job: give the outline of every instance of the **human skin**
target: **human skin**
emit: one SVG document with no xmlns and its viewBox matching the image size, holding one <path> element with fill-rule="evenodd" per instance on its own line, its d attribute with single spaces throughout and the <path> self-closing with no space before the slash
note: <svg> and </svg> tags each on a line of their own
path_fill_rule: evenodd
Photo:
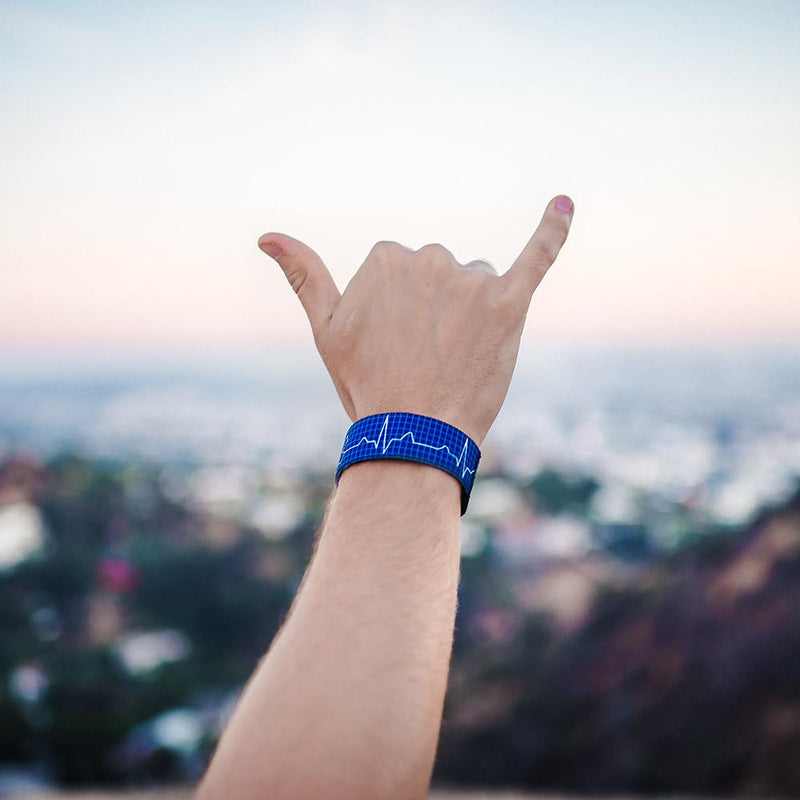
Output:
<svg viewBox="0 0 800 800">
<path fill-rule="evenodd" d="M 452 476 L 428 465 L 398 461 L 366 461 L 346 469 L 330 501 L 311 561 L 286 621 L 251 678 L 198 791 L 198 800 L 215 798 L 321 800 L 408 800 L 426 797 L 436 751 L 451 654 L 459 572 L 460 485 Z M 485 262 L 460 263 L 438 243 L 413 251 L 391 241 L 376 244 L 341 296 L 321 258 L 304 243 L 278 232 L 262 235 L 258 246 L 278 262 L 307 312 L 316 345 L 351 420 L 386 411 L 415 412 L 440 419 L 464 431 L 480 445 L 505 400 L 532 294 L 557 256 L 568 234 L 574 208 L 570 199 L 560 195 L 549 203 L 540 224 L 510 269 L 501 277 Z"/>
</svg>

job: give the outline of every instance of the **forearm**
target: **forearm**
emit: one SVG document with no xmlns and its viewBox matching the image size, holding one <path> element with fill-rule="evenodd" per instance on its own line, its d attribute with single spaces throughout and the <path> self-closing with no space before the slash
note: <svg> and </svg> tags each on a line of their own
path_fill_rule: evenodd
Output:
<svg viewBox="0 0 800 800">
<path fill-rule="evenodd" d="M 459 481 L 434 467 L 399 461 L 367 461 L 346 468 L 331 504 L 316 551 L 288 619 L 247 687 L 200 790 L 200 799 L 223 798 L 394 800 L 425 796 L 436 750 L 451 650 L 459 570 Z M 413 251 L 395 242 L 376 243 L 342 295 L 319 255 L 298 240 L 277 232 L 260 237 L 259 246 L 279 263 L 307 313 L 316 344 L 350 419 L 356 421 L 392 410 L 430 417 L 456 428 L 479 447 L 502 405 L 511 378 L 530 298 L 564 242 L 572 216 L 572 201 L 560 196 L 549 204 L 541 223 L 513 265 L 501 278 L 486 261 L 460 265 L 449 251 L 436 243 Z"/>
<path fill-rule="evenodd" d="M 459 484 L 444 472 L 422 465 L 395 461 L 357 464 L 344 472 L 333 499 L 313 559 L 289 617 L 251 681 L 202 786 L 199 797 L 349 799 L 414 798 L 425 797 L 436 751 L 452 643 L 459 569 Z"/>
</svg>

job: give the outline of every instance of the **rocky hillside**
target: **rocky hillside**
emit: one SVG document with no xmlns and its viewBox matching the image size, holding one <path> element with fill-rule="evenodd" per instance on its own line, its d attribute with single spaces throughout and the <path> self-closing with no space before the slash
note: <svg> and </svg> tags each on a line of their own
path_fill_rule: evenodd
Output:
<svg viewBox="0 0 800 800">
<path fill-rule="evenodd" d="M 518 636 L 500 651 L 484 647 L 482 657 L 455 660 L 446 727 L 438 764 L 438 773 L 481 784 L 547 787 L 576 791 L 692 792 L 800 796 L 800 492 L 783 508 L 766 514 L 745 531 L 716 536 L 639 567 L 622 580 L 607 581 L 608 571 L 591 567 L 597 555 L 557 568 L 595 583 L 594 597 L 585 616 L 567 629 L 554 627 L 552 618 L 529 613 Z"/>
</svg>

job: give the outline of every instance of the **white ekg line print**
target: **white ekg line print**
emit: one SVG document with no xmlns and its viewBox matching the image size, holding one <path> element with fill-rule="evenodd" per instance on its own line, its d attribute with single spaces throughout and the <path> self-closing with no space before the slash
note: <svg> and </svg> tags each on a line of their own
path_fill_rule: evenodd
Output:
<svg viewBox="0 0 800 800">
<path fill-rule="evenodd" d="M 457 467 L 461 467 L 462 479 L 467 472 L 474 474 L 475 470 L 461 464 L 466 458 L 468 446 L 466 436 L 461 453 L 457 457 L 446 445 L 436 446 L 416 441 L 412 431 L 408 431 L 398 438 L 387 439 L 389 418 L 387 414 L 384 421 L 377 439 L 373 440 L 365 436 L 357 443 L 343 450 L 342 455 L 367 443 L 373 445 L 376 450 L 381 449 L 384 455 L 393 443 L 409 438 L 414 445 L 438 451 L 446 450 L 449 455 L 453 458 Z"/>
</svg>

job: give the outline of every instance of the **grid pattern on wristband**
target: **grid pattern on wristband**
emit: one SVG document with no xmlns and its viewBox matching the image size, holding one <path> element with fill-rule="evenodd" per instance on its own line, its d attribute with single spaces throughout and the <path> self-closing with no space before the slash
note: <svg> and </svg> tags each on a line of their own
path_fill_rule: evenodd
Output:
<svg viewBox="0 0 800 800">
<path fill-rule="evenodd" d="M 462 487 L 462 514 L 465 512 L 480 457 L 480 451 L 476 443 L 460 430 L 439 420 L 421 415 L 404 412 L 390 412 L 368 416 L 355 422 L 350 428 L 345 439 L 336 472 L 337 483 L 343 470 L 355 463 L 375 459 L 398 459 L 422 462 L 442 469 L 457 479 Z"/>
</svg>

